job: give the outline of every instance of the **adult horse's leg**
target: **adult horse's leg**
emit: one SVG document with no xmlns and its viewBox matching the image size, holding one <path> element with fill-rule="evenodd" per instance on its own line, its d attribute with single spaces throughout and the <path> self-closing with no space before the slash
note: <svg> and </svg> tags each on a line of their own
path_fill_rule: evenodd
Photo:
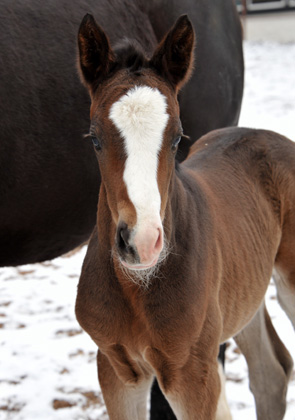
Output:
<svg viewBox="0 0 295 420">
<path fill-rule="evenodd" d="M 105 403 L 111 420 L 142 420 L 147 418 L 147 398 L 150 390 L 152 379 L 152 375 L 150 375 L 146 372 L 141 371 L 139 376 L 135 378 L 130 375 L 130 381 L 122 380 L 115 371 L 113 367 L 110 363 L 107 357 L 98 350 L 97 358 L 98 372 L 99 380 Z M 120 365 L 120 360 L 118 363 L 117 369 L 122 368 L 124 371 L 124 364 Z"/>
<path fill-rule="evenodd" d="M 221 345 L 220 344 L 218 358 L 220 363 L 221 363 L 224 368 L 225 362 L 225 357 L 226 345 L 225 343 Z"/>
<path fill-rule="evenodd" d="M 248 364 L 250 387 L 255 399 L 257 418 L 259 420 L 279 420 L 283 419 L 286 408 L 286 397 L 287 387 L 292 369 L 293 365 L 292 359 L 288 351 L 278 336 L 273 326 L 264 301 L 252 321 L 234 338 L 237 344 L 244 355 Z"/>
<path fill-rule="evenodd" d="M 176 418 L 168 402 L 161 391 L 159 386 L 157 380 L 155 380 L 152 387 L 151 396 L 150 420 L 176 420 Z"/>
</svg>

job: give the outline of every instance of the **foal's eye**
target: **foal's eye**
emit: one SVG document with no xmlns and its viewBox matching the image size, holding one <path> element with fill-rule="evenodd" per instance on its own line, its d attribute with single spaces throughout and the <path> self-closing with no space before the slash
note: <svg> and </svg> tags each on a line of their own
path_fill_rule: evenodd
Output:
<svg viewBox="0 0 295 420">
<path fill-rule="evenodd" d="M 181 136 L 179 136 L 173 141 L 172 146 L 172 151 L 175 152 L 176 152 L 178 146 L 181 140 Z"/>
<path fill-rule="evenodd" d="M 97 151 L 101 150 L 102 146 L 101 147 L 101 142 L 97 137 L 93 136 L 91 136 L 91 139 L 94 146 L 96 150 L 99 150 Z"/>
</svg>

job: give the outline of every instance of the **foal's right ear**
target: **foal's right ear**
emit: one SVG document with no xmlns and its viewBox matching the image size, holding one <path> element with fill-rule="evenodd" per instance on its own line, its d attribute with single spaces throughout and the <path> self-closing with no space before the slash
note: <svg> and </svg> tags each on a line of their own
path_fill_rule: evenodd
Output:
<svg viewBox="0 0 295 420">
<path fill-rule="evenodd" d="M 94 93 L 98 84 L 107 76 L 115 62 L 114 54 L 112 50 L 108 39 L 105 33 L 98 25 L 92 15 L 86 14 L 81 23 L 78 35 L 79 61 L 82 79 L 90 91 L 90 95 Z"/>
</svg>

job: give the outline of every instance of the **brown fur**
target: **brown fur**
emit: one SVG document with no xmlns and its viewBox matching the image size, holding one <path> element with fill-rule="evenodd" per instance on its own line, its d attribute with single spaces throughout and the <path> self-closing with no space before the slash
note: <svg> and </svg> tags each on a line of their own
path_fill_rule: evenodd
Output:
<svg viewBox="0 0 295 420">
<path fill-rule="evenodd" d="M 259 311 L 275 264 L 285 278 L 285 288 L 293 299 L 293 306 L 285 299 L 286 293 L 278 278 L 281 299 L 291 319 L 294 305 L 294 248 L 288 248 L 295 236 L 295 145 L 278 134 L 266 131 L 234 128 L 215 131 L 203 137 L 192 148 L 187 161 L 175 168 L 171 142 L 179 129 L 179 112 L 176 97 L 179 88 L 190 69 L 193 44 L 184 40 L 182 34 L 191 41 L 192 31 L 189 22 L 181 18 L 164 39 L 174 39 L 173 43 L 163 41 L 152 59 L 162 66 L 154 70 L 151 66 L 141 70 L 140 76 L 121 69 L 94 85 L 90 86 L 93 98 L 92 109 L 92 120 L 103 139 L 104 145 L 97 154 L 102 177 L 102 184 L 99 198 L 97 224 L 92 236 L 84 263 L 78 289 L 76 312 L 78 320 L 99 347 L 98 358 L 99 380 L 111 420 L 144 419 L 146 414 L 146 398 L 152 379 L 156 376 L 163 391 L 178 418 L 186 420 L 211 420 L 215 418 L 220 389 L 217 360 L 219 344 L 242 331 Z M 119 153 L 119 136 L 107 116 L 110 106 L 133 85 L 147 85 L 158 89 L 167 97 L 169 120 L 159 160 L 158 180 L 162 201 L 162 216 L 165 233 L 169 246 L 169 255 L 159 266 L 156 275 L 151 278 L 146 289 L 131 282 L 129 277 L 114 253 L 118 207 L 124 203 L 129 219 L 132 212 L 127 195 L 120 201 L 123 188 L 122 169 L 125 157 Z M 282 351 L 282 344 L 274 332 L 266 312 L 261 312 L 266 324 L 255 323 L 254 332 L 260 328 L 276 341 L 272 353 L 280 366 L 285 366 L 283 377 L 289 376 L 291 366 L 288 353 Z M 171 80 L 169 51 L 183 45 L 183 68 L 179 67 L 176 85 Z M 271 401 L 275 408 L 285 396 L 285 389 Z M 278 420 L 283 416 L 274 414 L 267 419 Z M 163 54 L 168 61 L 163 63 Z"/>
</svg>

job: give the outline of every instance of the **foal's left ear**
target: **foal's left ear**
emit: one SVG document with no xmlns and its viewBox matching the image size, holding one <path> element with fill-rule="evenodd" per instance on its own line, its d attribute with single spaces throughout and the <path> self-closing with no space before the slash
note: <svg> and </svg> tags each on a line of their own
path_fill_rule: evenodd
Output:
<svg viewBox="0 0 295 420">
<path fill-rule="evenodd" d="M 86 14 L 81 23 L 78 35 L 79 61 L 82 78 L 89 89 L 91 94 L 93 94 L 97 86 L 109 73 L 115 62 L 114 54 L 111 47 L 107 36 L 103 30 L 96 22 L 92 15 Z"/>
<path fill-rule="evenodd" d="M 195 39 L 194 31 L 191 23 L 187 15 L 182 15 L 177 21 L 158 46 L 150 62 L 151 67 L 155 68 L 160 74 L 169 80 L 176 90 L 180 89 L 186 82 L 190 76 L 193 68 L 194 54 L 193 54 Z"/>
</svg>

